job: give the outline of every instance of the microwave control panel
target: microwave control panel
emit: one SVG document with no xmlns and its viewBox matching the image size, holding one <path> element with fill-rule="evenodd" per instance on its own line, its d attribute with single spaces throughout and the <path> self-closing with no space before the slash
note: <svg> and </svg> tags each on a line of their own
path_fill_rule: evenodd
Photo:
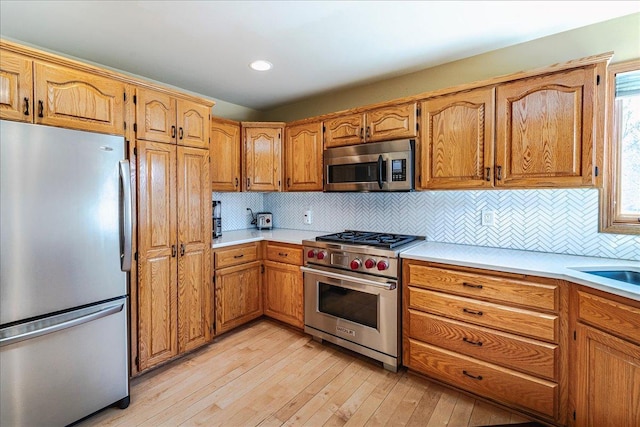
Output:
<svg viewBox="0 0 640 427">
<path fill-rule="evenodd" d="M 391 161 L 392 177 L 392 181 L 407 181 L 406 164 L 407 159 L 393 159 Z"/>
</svg>

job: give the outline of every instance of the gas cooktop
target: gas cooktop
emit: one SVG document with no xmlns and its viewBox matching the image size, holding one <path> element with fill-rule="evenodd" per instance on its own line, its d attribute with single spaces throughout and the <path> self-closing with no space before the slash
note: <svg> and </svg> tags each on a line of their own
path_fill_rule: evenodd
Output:
<svg viewBox="0 0 640 427">
<path fill-rule="evenodd" d="M 316 241 L 332 242 L 356 245 L 364 245 L 390 249 L 398 247 L 422 238 L 418 236 L 398 234 L 371 232 L 348 230 L 345 231 L 327 235 L 316 237 Z"/>
</svg>

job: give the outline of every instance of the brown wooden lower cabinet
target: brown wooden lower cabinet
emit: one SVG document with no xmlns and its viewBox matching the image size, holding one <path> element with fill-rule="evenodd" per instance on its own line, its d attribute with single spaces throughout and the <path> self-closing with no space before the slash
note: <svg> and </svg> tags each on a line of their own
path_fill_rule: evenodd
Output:
<svg viewBox="0 0 640 427">
<path fill-rule="evenodd" d="M 263 315 L 262 292 L 262 261 L 255 261 L 248 263 L 216 270 L 215 277 L 215 302 L 216 334 L 223 333 Z"/>
<path fill-rule="evenodd" d="M 403 260 L 403 363 L 411 370 L 472 393 L 522 411 L 549 423 L 563 425 L 567 423 L 568 407 L 568 371 L 567 366 L 569 289 L 566 283 L 556 280 L 410 260 Z"/>
<path fill-rule="evenodd" d="M 266 315 L 299 328 L 303 328 L 304 322 L 303 274 L 300 269 L 302 262 L 302 247 L 298 245 L 291 245 L 282 243 L 268 242 L 266 248 L 265 274 L 264 293 L 264 306 Z"/>
<path fill-rule="evenodd" d="M 573 398 L 575 402 L 575 418 L 573 426 L 596 426 L 637 427 L 640 423 L 640 327 L 640 302 L 592 291 L 576 285 L 574 295 L 575 310 L 577 322 L 575 326 L 576 338 L 574 351 L 576 355 L 575 378 L 571 385 Z"/>
</svg>

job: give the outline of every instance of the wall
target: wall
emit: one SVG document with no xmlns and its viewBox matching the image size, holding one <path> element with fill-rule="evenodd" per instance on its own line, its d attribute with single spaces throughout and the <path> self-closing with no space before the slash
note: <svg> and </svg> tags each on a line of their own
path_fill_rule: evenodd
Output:
<svg viewBox="0 0 640 427">
<path fill-rule="evenodd" d="M 640 57 L 640 13 L 638 13 L 546 37 L 453 62 L 414 73 L 355 88 L 337 91 L 306 99 L 302 101 L 272 109 L 264 113 L 263 121 L 290 121 L 391 100 L 421 93 L 522 71 L 544 67 L 557 63 L 612 51 L 615 53 L 611 63 L 624 61 Z"/>
<path fill-rule="evenodd" d="M 252 228 L 246 207 L 273 212 L 275 227 L 333 232 L 349 229 L 423 235 L 430 241 L 567 254 L 635 260 L 640 260 L 640 236 L 598 234 L 598 191 L 594 189 L 560 189 L 556 190 L 504 190 L 430 191 L 407 193 L 214 193 L 214 198 L 222 200 L 223 231 Z M 494 210 L 496 219 L 494 227 L 482 226 L 480 222 L 481 210 Z M 312 210 L 313 225 L 303 225 L 303 212 L 308 209 Z"/>
</svg>

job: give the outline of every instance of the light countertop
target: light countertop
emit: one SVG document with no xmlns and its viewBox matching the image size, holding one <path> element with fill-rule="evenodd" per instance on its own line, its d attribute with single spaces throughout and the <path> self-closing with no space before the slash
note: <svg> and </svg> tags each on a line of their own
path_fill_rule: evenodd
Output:
<svg viewBox="0 0 640 427">
<path fill-rule="evenodd" d="M 285 229 L 275 228 L 277 229 L 266 230 L 248 229 L 228 231 L 223 231 L 221 237 L 213 239 L 212 244 L 213 249 L 234 245 L 253 242 L 263 240 L 269 240 L 283 243 L 302 244 L 302 240 L 314 240 L 318 236 L 329 234 L 331 232 L 298 230 L 292 229 Z"/>
<path fill-rule="evenodd" d="M 614 294 L 640 301 L 640 286 L 629 284 L 616 280 L 604 278 L 583 272 L 578 270 L 585 270 L 596 271 L 601 270 L 624 269 L 640 272 L 640 262 L 634 261 L 547 253 L 464 245 L 433 242 L 426 242 L 400 253 L 401 258 L 434 262 L 461 266 L 560 279 L 569 281 Z"/>
</svg>

